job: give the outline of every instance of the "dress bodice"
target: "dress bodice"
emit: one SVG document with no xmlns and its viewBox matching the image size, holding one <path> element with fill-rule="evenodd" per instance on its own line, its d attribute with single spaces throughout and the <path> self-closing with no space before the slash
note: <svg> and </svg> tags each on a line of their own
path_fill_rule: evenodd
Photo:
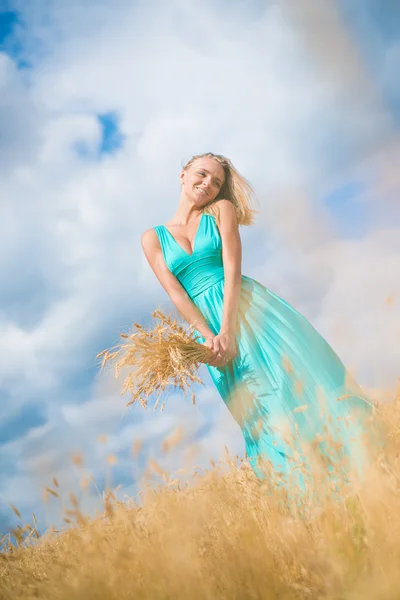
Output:
<svg viewBox="0 0 400 600">
<path fill-rule="evenodd" d="M 202 213 L 194 242 L 192 255 L 185 251 L 165 226 L 161 225 L 154 227 L 159 239 L 165 262 L 170 271 L 174 274 L 192 299 L 193 298 L 224 278 L 224 272 L 222 258 L 222 241 L 213 215 Z"/>
</svg>

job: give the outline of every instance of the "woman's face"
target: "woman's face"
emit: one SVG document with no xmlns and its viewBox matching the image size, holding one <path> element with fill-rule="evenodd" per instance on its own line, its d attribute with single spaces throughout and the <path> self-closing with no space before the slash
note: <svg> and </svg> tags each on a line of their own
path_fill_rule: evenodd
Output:
<svg viewBox="0 0 400 600">
<path fill-rule="evenodd" d="M 202 207 L 211 202 L 216 198 L 225 180 L 225 174 L 224 169 L 215 159 L 205 157 L 198 159 L 191 164 L 187 170 L 183 170 L 181 174 L 181 179 L 183 186 L 183 191 L 197 206 Z"/>
</svg>

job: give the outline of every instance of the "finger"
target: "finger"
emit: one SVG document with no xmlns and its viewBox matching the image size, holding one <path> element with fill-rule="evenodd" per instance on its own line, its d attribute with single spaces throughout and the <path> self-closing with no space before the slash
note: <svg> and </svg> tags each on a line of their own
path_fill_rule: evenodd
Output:
<svg viewBox="0 0 400 600">
<path fill-rule="evenodd" d="M 214 353 L 214 354 L 207 363 L 211 365 L 212 366 L 216 366 L 216 364 L 218 361 L 218 355 Z"/>
<path fill-rule="evenodd" d="M 217 359 L 218 363 L 218 366 L 225 366 L 227 363 L 227 358 L 223 355 L 218 355 Z"/>
<path fill-rule="evenodd" d="M 208 364 L 214 367 L 219 367 L 223 364 L 220 358 L 221 357 L 217 355 L 208 362 Z"/>
<path fill-rule="evenodd" d="M 214 339 L 213 342 L 213 349 L 215 353 L 216 354 L 220 353 L 220 344 L 219 340 Z"/>
</svg>

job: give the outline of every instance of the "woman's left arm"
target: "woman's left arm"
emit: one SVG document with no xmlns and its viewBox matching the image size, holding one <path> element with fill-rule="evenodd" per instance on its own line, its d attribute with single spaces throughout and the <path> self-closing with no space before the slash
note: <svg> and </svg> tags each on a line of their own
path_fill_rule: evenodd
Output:
<svg viewBox="0 0 400 600">
<path fill-rule="evenodd" d="M 236 212 L 235 208 L 231 202 L 227 200 L 219 200 L 218 205 L 220 211 L 219 228 L 222 241 L 222 254 L 225 280 L 224 289 L 223 314 L 219 333 L 214 339 L 214 350 L 218 350 L 219 354 L 211 364 L 214 366 L 223 366 L 233 358 L 237 352 L 236 339 L 235 340 L 237 318 L 239 307 L 242 278 L 241 268 L 242 256 L 242 248 Z"/>
</svg>

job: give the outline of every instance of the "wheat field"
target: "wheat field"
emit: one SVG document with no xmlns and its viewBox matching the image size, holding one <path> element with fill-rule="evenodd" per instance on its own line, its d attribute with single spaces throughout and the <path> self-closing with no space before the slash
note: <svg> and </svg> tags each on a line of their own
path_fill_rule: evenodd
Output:
<svg viewBox="0 0 400 600">
<path fill-rule="evenodd" d="M 379 410 L 387 423 L 386 459 L 378 455 L 362 487 L 342 501 L 331 499 L 318 506 L 311 506 L 307 518 L 296 515 L 284 492 L 269 482 L 256 479 L 246 461 L 233 459 L 196 471 L 185 484 L 165 473 L 163 485 L 146 487 L 141 503 L 117 501 L 110 491 L 105 497 L 103 514 L 94 520 L 82 514 L 77 499 L 71 495 L 65 530 L 36 537 L 35 522 L 15 531 L 19 544 L 4 543 L 0 558 L 0 596 L 2 600 L 29 599 L 69 600 L 182 599 L 273 599 L 397 600 L 400 596 L 400 487 L 398 461 L 400 446 L 400 394 Z M 49 492 L 57 495 L 57 480 Z"/>
</svg>

